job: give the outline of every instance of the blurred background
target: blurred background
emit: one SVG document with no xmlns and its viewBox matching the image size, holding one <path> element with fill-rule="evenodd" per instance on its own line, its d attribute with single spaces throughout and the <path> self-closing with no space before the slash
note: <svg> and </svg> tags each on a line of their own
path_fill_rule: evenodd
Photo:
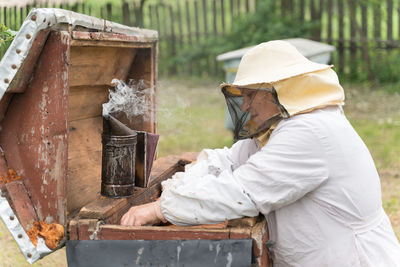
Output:
<svg viewBox="0 0 400 267">
<path fill-rule="evenodd" d="M 223 61 L 217 61 L 215 57 L 224 53 L 274 39 L 304 38 L 332 45 L 337 49 L 330 55 L 330 63 L 334 64 L 346 93 L 345 111 L 348 118 L 368 147 L 374 159 L 381 177 L 383 204 L 398 237 L 400 238 L 400 43 L 400 1 L 379 0 L 107 0 L 66 1 L 60 0 L 35 1 L 27 0 L 0 0 L 0 57 L 4 54 L 29 11 L 35 7 L 51 7 L 67 9 L 131 26 L 157 30 L 159 34 L 158 124 L 160 136 L 158 152 L 160 156 L 179 154 L 185 151 L 199 151 L 203 148 L 214 148 L 233 145 L 233 134 L 224 127 L 225 113 L 224 99 L 218 88 L 219 84 L 227 80 L 227 73 L 235 73 L 235 68 L 228 69 Z M 28 266 L 4 225 L 0 221 L 0 266 Z M 65 250 L 61 250 L 32 265 L 37 266 L 66 266 Z"/>
</svg>

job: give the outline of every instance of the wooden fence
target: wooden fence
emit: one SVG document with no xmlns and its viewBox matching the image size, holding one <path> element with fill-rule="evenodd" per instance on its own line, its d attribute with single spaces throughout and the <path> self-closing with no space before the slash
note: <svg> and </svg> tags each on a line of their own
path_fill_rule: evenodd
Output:
<svg viewBox="0 0 400 267">
<path fill-rule="evenodd" d="M 67 9 L 107 19 L 124 24 L 158 30 L 160 39 L 159 45 L 160 51 L 160 74 L 188 73 L 197 74 L 221 74 L 222 70 L 215 60 L 216 55 L 205 50 L 204 57 L 189 63 L 182 64 L 179 57 L 185 49 L 194 49 L 201 42 L 221 37 L 228 33 L 239 16 L 249 16 L 257 10 L 257 5 L 263 1 L 268 1 L 272 3 L 271 13 L 295 19 L 301 23 L 307 21 L 317 21 L 319 25 L 312 34 L 312 39 L 333 44 L 337 49 L 333 56 L 333 63 L 339 73 L 373 78 L 372 61 L 371 55 L 378 50 L 386 53 L 400 46 L 400 0 L 242 0 L 127 0 L 119 2 L 107 3 L 102 6 L 89 5 L 84 2 L 62 5 L 51 5 L 41 4 L 36 7 L 54 7 Z M 12 29 L 18 30 L 26 15 L 33 6 L 7 8 L 0 7 L 0 21 Z"/>
</svg>

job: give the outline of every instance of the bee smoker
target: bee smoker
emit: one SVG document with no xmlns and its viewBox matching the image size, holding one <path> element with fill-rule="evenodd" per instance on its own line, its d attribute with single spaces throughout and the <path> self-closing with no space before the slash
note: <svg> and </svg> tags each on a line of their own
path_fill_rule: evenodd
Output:
<svg viewBox="0 0 400 267">
<path fill-rule="evenodd" d="M 116 198 L 132 196 L 134 194 L 135 180 L 135 158 L 137 138 L 137 132 L 129 128 L 112 116 L 111 115 L 107 117 L 103 117 L 102 152 L 102 168 L 101 177 L 102 181 L 101 186 L 101 195 L 108 197 Z"/>
</svg>

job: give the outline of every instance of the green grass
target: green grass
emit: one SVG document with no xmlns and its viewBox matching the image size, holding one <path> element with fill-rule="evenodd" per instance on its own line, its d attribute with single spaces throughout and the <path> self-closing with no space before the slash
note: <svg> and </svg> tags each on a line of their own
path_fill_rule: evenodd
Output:
<svg viewBox="0 0 400 267">
<path fill-rule="evenodd" d="M 158 116 L 158 124 L 160 136 L 159 149 L 159 156 L 163 156 L 171 154 L 178 154 L 184 151 L 199 151 L 203 148 L 214 148 L 226 146 L 231 146 L 233 142 L 233 136 L 231 132 L 225 129 L 223 125 L 225 113 L 225 101 L 218 87 L 219 83 L 215 81 L 206 81 L 198 79 L 188 81 L 180 80 L 162 80 L 159 87 L 158 102 L 159 111 Z"/>
<path fill-rule="evenodd" d="M 355 84 L 345 84 L 344 86 L 346 93 L 346 104 L 344 108 L 348 118 L 369 149 L 375 161 L 378 170 L 385 169 L 400 170 L 400 111 L 399 107 L 400 99 L 400 90 L 392 85 L 388 85 L 380 90 L 374 86 Z"/>
<path fill-rule="evenodd" d="M 361 120 L 353 119 L 352 124 L 359 134 L 364 140 L 375 160 L 378 169 L 395 168 L 399 169 L 400 165 L 399 158 L 400 160 L 400 133 L 399 128 L 400 124 L 395 124 L 386 122 L 382 122 L 382 124 L 377 124 L 373 122 L 366 120 Z M 396 121 L 400 122 L 400 116 Z"/>
</svg>

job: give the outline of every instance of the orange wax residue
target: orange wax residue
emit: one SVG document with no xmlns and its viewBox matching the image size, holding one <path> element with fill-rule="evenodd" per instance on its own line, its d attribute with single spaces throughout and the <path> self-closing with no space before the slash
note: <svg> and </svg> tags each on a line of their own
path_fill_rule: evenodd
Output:
<svg viewBox="0 0 400 267">
<path fill-rule="evenodd" d="M 51 249 L 53 250 L 57 248 L 58 244 L 64 237 L 64 227 L 61 225 L 56 223 L 48 224 L 42 221 L 38 222 L 34 222 L 34 224 L 32 228 L 27 231 L 27 233 L 32 243 L 36 246 L 37 246 L 38 235 L 39 236 L 45 239 L 46 246 Z"/>
<path fill-rule="evenodd" d="M 12 169 L 8 169 L 7 173 L 5 177 L 2 175 L 0 175 L 0 182 L 8 183 L 12 181 L 19 180 L 21 179 L 21 177 L 17 175 L 17 173 Z"/>
</svg>

